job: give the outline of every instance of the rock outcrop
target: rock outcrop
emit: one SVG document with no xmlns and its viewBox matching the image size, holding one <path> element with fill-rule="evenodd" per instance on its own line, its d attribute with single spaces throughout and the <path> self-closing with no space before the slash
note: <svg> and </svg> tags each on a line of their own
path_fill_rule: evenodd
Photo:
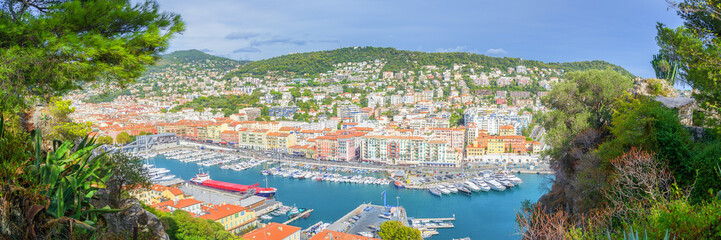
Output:
<svg viewBox="0 0 721 240">
<path fill-rule="evenodd" d="M 137 234 L 139 236 L 148 236 L 153 239 L 168 240 L 169 238 L 162 223 L 158 217 L 144 209 L 143 209 L 137 201 L 128 206 L 130 207 L 124 211 L 116 213 L 103 215 L 107 228 L 104 233 L 110 236 L 116 236 L 132 238 Z"/>
<path fill-rule="evenodd" d="M 142 208 L 137 199 L 124 199 L 121 209 L 125 209 L 124 211 L 113 213 L 103 214 L 104 225 L 101 229 L 103 235 L 110 238 L 127 239 L 134 239 L 136 235 L 140 239 L 148 239 L 169 240 L 169 237 L 165 231 L 165 228 L 159 218 L 153 214 Z M 97 208 L 101 208 L 105 206 L 109 206 L 108 194 L 105 194 L 105 188 L 98 192 L 98 197 L 92 204 Z"/>
<path fill-rule="evenodd" d="M 634 81 L 634 86 L 630 93 L 639 95 L 650 96 L 676 97 L 680 95 L 677 90 L 666 81 L 662 79 L 648 78 L 649 79 L 637 78 Z"/>
</svg>

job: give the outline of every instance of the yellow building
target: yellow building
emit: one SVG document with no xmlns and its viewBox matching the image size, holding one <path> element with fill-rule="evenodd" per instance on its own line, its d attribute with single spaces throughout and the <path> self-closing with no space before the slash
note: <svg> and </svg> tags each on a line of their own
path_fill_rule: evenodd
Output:
<svg viewBox="0 0 721 240">
<path fill-rule="evenodd" d="M 220 123 L 213 123 L 207 125 L 206 134 L 207 138 L 205 139 L 216 141 L 221 141 L 221 133 L 224 131 L 229 130 L 228 124 L 226 123 L 218 124 Z"/>
<path fill-rule="evenodd" d="M 208 213 L 206 214 L 198 216 L 198 218 L 209 219 L 219 223 L 224 226 L 225 230 L 235 233 L 238 233 L 249 228 L 255 227 L 257 219 L 254 211 L 251 211 L 243 207 L 230 204 L 225 204 L 203 210 Z"/>
<path fill-rule="evenodd" d="M 140 187 L 138 188 L 128 190 L 128 194 L 132 197 L 137 199 L 144 204 L 149 205 L 151 205 L 156 203 L 159 201 L 153 202 L 153 199 L 152 194 L 150 189 Z"/>
<path fill-rule="evenodd" d="M 239 138 L 238 147 L 245 148 L 257 150 L 266 150 L 267 144 L 267 134 L 268 130 L 260 129 L 251 129 L 243 128 L 238 130 Z"/>
<path fill-rule="evenodd" d="M 513 126 L 514 125 L 504 125 L 499 127 L 499 135 L 502 136 L 506 136 L 515 135 L 515 130 Z"/>
<path fill-rule="evenodd" d="M 487 154 L 488 153 L 504 153 L 506 150 L 505 145 L 506 147 L 506 145 L 503 139 L 497 136 L 491 136 L 488 140 Z"/>
<path fill-rule="evenodd" d="M 175 200 L 175 201 L 180 200 L 186 199 L 186 197 L 184 193 L 179 189 L 174 187 L 167 187 L 161 192 L 161 196 L 166 199 Z"/>
<path fill-rule="evenodd" d="M 137 199 L 147 205 L 157 204 L 161 202 L 161 200 L 171 200 L 176 201 L 185 199 L 193 197 L 184 194 L 180 189 L 173 187 L 166 187 L 161 185 L 155 184 L 148 189 L 144 188 L 140 188 L 129 191 L 129 195 Z"/>
<path fill-rule="evenodd" d="M 288 152 L 290 147 L 295 145 L 295 134 L 284 133 L 278 132 L 269 132 L 266 136 L 266 149 L 271 150 L 280 150 Z"/>
</svg>

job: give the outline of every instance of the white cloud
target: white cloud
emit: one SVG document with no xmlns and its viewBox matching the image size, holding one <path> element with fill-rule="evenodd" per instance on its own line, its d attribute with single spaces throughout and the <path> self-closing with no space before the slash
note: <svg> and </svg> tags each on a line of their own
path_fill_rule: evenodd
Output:
<svg viewBox="0 0 721 240">
<path fill-rule="evenodd" d="M 436 52 L 465 52 L 466 48 L 466 46 L 457 46 L 454 48 L 440 48 L 436 49 Z"/>
<path fill-rule="evenodd" d="M 487 56 L 488 55 L 503 55 L 508 54 L 508 52 L 501 48 L 491 48 L 486 51 Z"/>
</svg>

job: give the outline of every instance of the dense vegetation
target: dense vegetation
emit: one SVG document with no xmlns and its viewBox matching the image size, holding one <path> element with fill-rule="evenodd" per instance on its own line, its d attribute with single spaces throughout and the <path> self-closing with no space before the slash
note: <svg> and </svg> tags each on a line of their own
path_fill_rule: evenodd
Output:
<svg viewBox="0 0 721 240">
<path fill-rule="evenodd" d="M 694 98 L 699 100 L 701 108 L 711 115 L 715 115 L 721 107 L 721 53 L 721 18 L 719 14 L 721 10 L 721 0 L 686 0 L 679 3 L 671 3 L 677 9 L 677 13 L 684 21 L 684 25 L 673 29 L 661 23 L 657 24 L 657 38 L 658 44 L 661 48 L 659 55 L 668 61 L 661 61 L 659 72 L 664 72 L 667 77 L 673 77 L 700 91 L 694 92 Z M 717 131 L 721 131 L 721 118 L 712 117 L 705 120 L 713 122 Z"/>
<path fill-rule="evenodd" d="M 432 53 L 413 51 L 397 50 L 393 48 L 367 47 L 350 47 L 333 50 L 292 54 L 248 63 L 240 67 L 236 73 L 228 76 L 229 77 L 246 74 L 262 75 L 268 72 L 293 72 L 299 74 L 312 74 L 325 73 L 333 70 L 333 64 L 351 62 L 373 61 L 380 58 L 387 62 L 382 71 L 416 70 L 423 66 L 434 65 L 441 67 L 450 67 L 454 64 L 470 64 L 481 65 L 487 68 L 497 68 L 504 69 L 521 65 L 529 67 L 550 68 L 556 68 L 571 71 L 591 69 L 605 69 L 609 68 L 621 72 L 625 75 L 632 76 L 629 72 L 618 66 L 600 60 L 592 61 L 561 63 L 547 63 L 531 60 L 521 60 L 517 58 L 499 57 L 492 57 L 479 54 L 457 52 L 453 53 Z"/>
<path fill-rule="evenodd" d="M 219 223 L 211 220 L 192 217 L 188 212 L 181 210 L 177 210 L 172 213 L 158 211 L 150 207 L 145 207 L 145 209 L 160 218 L 164 225 L 167 226 L 166 232 L 171 240 L 187 240 L 206 239 L 227 240 L 240 239 L 229 232 Z"/>
<path fill-rule="evenodd" d="M 707 132 L 704 138 L 693 138 L 689 131 L 694 130 L 681 125 L 677 111 L 666 107 L 649 96 L 629 94 L 631 80 L 611 71 L 592 71 L 570 73 L 567 81 L 556 86 L 544 100 L 549 108 L 554 109 L 543 116 L 548 142 L 555 147 L 548 154 L 556 174 L 551 191 L 542 197 L 537 205 L 527 205 L 524 213 L 519 215 L 519 223 L 526 239 L 553 238 L 593 239 L 607 235 L 619 236 L 632 228 L 647 232 L 652 239 L 661 239 L 667 231 L 678 239 L 715 239 L 719 237 L 721 222 L 719 199 L 721 184 L 721 173 L 718 168 L 721 163 L 721 139 L 716 138 L 714 132 Z"/>
<path fill-rule="evenodd" d="M 387 221 L 380 224 L 380 230 L 378 233 L 382 240 L 422 240 L 420 231 L 409 226 L 404 226 L 401 222 L 397 221 Z"/>
<path fill-rule="evenodd" d="M 154 63 L 173 35 L 183 30 L 183 22 L 177 14 L 160 12 L 156 2 L 106 0 L 74 1 L 37 0 L 33 1 L 5 0 L 0 2 L 0 167 L 0 234 L 2 239 L 97 239 L 160 238 L 163 228 L 157 228 L 131 232 L 121 230 L 118 225 L 108 225 L 108 221 L 127 211 L 140 208 L 131 200 L 126 202 L 123 193 L 130 186 L 141 184 L 148 179 L 137 168 L 142 165 L 138 160 L 118 155 L 109 155 L 103 146 L 87 135 L 90 129 L 88 124 L 73 123 L 68 117 L 74 110 L 67 101 L 57 98 L 65 93 L 81 88 L 83 84 L 103 80 L 123 85 L 132 81 L 143 73 L 147 65 Z M 137 227 L 137 223 L 124 218 L 120 221 Z"/>
<path fill-rule="evenodd" d="M 191 64 L 195 62 L 213 62 L 213 67 L 222 70 L 229 70 L 246 63 L 250 61 L 239 61 L 226 58 L 220 57 L 205 53 L 198 50 L 193 49 L 189 50 L 176 51 L 168 54 L 162 55 L 160 60 L 154 65 L 148 68 L 149 72 L 155 72 L 162 71 L 164 67 L 165 67 L 171 64 Z"/>
<path fill-rule="evenodd" d="M 669 2 L 686 23 L 674 30 L 659 23 L 657 40 L 662 50 L 651 61 L 659 79 L 648 80 L 647 93 L 665 95 L 657 84 L 664 81 L 671 82 L 679 80 L 694 87 L 695 98 L 701 108 L 701 114 L 692 113 L 694 126 L 683 126 L 679 118 L 679 109 L 670 109 L 648 96 L 629 93 L 628 80 L 607 72 L 589 72 L 583 75 L 572 75 L 568 82 L 557 85 L 544 101 L 552 111 L 542 117 L 544 126 L 548 129 L 547 139 L 555 147 L 548 154 L 556 174 L 551 191 L 542 197 L 536 205 L 527 204 L 517 218 L 524 239 L 590 239 L 627 237 L 626 232 L 640 233 L 648 239 L 721 239 L 721 139 L 718 134 L 721 127 L 718 111 L 721 100 L 719 40 L 721 36 L 721 0 L 687 0 L 680 3 Z"/>
<path fill-rule="evenodd" d="M 226 116 L 237 113 L 239 109 L 254 106 L 258 106 L 257 103 L 262 94 L 257 91 L 250 95 L 234 95 L 212 96 L 204 96 L 196 98 L 189 102 L 174 107 L 169 110 L 172 112 L 177 112 L 184 108 L 192 108 L 196 111 L 201 112 L 207 109 L 220 109 L 224 114 Z"/>
</svg>

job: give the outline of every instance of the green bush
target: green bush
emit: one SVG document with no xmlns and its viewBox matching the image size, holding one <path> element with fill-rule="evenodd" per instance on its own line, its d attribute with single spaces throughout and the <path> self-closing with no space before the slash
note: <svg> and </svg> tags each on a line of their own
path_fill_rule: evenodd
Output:
<svg viewBox="0 0 721 240">
<path fill-rule="evenodd" d="M 191 240 L 214 239 L 228 239 L 226 240 L 240 239 L 224 229 L 224 228 L 221 224 L 211 220 L 192 217 L 188 212 L 181 210 L 177 210 L 172 213 L 159 211 L 147 206 L 143 207 L 158 217 L 164 225 L 166 232 L 171 240 Z"/>
<path fill-rule="evenodd" d="M 721 239 L 721 206 L 718 201 L 711 202 L 707 204 L 693 205 L 686 201 L 682 200 L 678 200 L 663 204 L 658 204 L 648 210 L 648 214 L 641 216 L 630 225 L 636 229 L 646 229 L 649 239 L 662 239 L 668 229 L 675 239 Z"/>
</svg>

